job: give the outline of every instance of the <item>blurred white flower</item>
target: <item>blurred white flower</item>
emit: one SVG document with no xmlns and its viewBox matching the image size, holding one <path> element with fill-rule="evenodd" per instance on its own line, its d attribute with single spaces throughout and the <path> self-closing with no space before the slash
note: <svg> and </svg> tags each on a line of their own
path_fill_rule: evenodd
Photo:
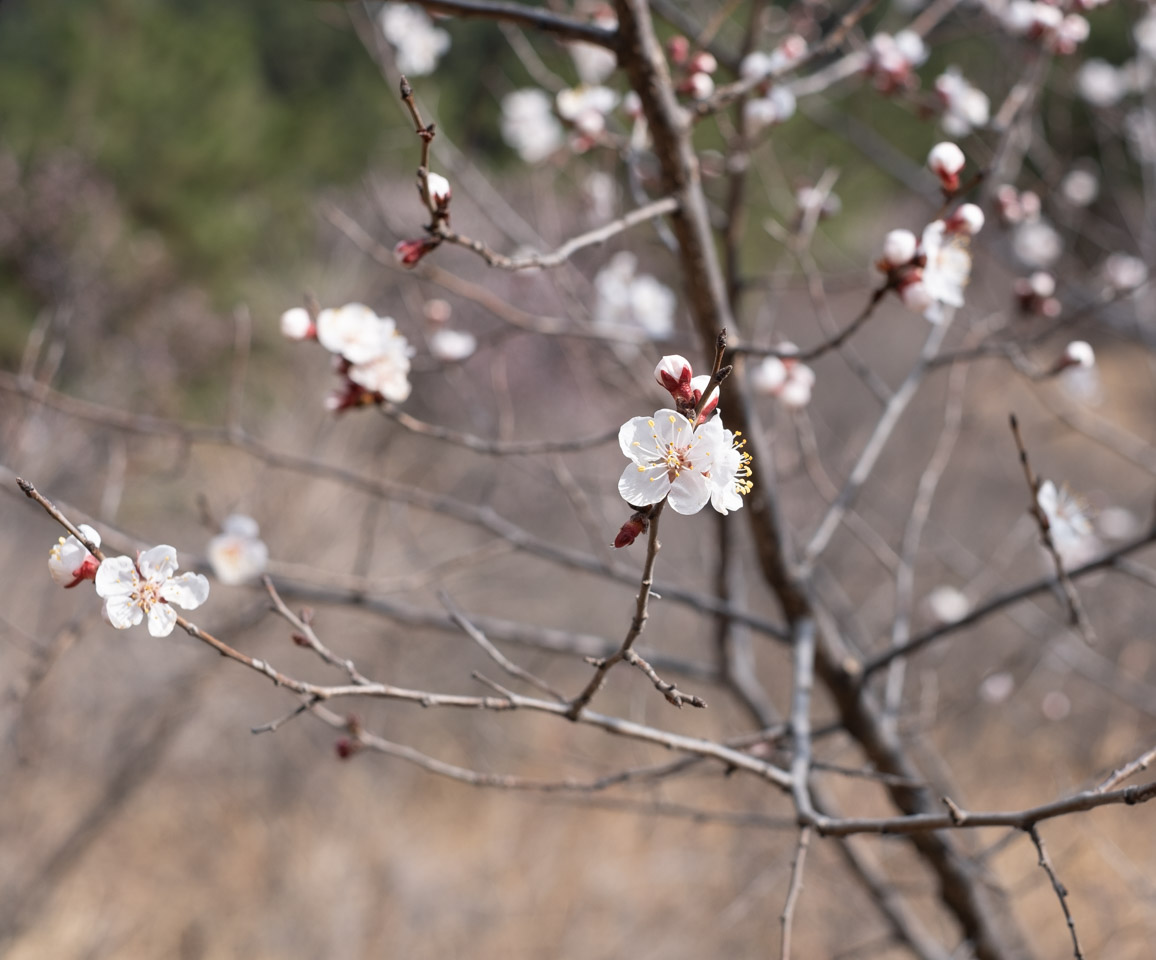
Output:
<svg viewBox="0 0 1156 960">
<path fill-rule="evenodd" d="M 259 536 L 259 527 L 255 520 L 245 515 L 234 514 L 227 517 L 222 525 L 222 532 L 211 539 L 207 549 L 208 560 L 215 576 L 221 583 L 229 585 L 243 584 L 255 579 L 263 573 L 268 563 L 268 548 Z"/>
<path fill-rule="evenodd" d="M 937 219 L 924 229 L 921 241 L 921 250 L 927 260 L 922 272 L 922 285 L 933 303 L 924 310 L 924 316 L 933 323 L 939 323 L 943 318 L 942 306 L 961 307 L 964 302 L 964 290 L 969 280 L 971 267 L 971 256 L 967 246 L 967 236 L 959 233 L 947 234 L 945 222 Z"/>
<path fill-rule="evenodd" d="M 644 506 L 668 499 L 672 509 L 683 515 L 698 513 L 712 497 L 712 483 L 708 476 L 714 466 L 729 457 L 725 432 L 718 417 L 696 427 L 682 414 L 670 409 L 660 409 L 651 417 L 636 417 L 623 424 L 619 434 L 620 450 L 632 462 L 623 472 L 618 485 L 619 494 L 632 506 Z"/>
<path fill-rule="evenodd" d="M 96 571 L 95 586 L 97 594 L 105 600 L 104 614 L 109 623 L 118 630 L 138 624 L 147 615 L 149 633 L 156 637 L 168 636 L 174 628 L 177 616 L 172 604 L 188 609 L 199 607 L 209 596 L 209 582 L 203 575 L 191 573 L 173 576 L 179 565 L 175 549 L 167 545 L 160 545 L 142 553 L 136 563 L 126 556 L 105 559 Z"/>
<path fill-rule="evenodd" d="M 392 328 L 391 333 L 384 342 L 381 351 L 374 357 L 364 362 L 351 364 L 346 374 L 350 381 L 372 394 L 376 394 L 391 402 L 400 403 L 408 398 L 411 388 L 408 376 L 410 369 L 410 357 L 413 351 L 405 337 Z M 394 323 L 390 320 L 391 329 Z"/>
<path fill-rule="evenodd" d="M 1009 672 L 1000 672 L 989 675 L 981 682 L 978 693 L 982 700 L 993 705 L 1005 702 L 1011 696 L 1015 689 L 1014 677 Z"/>
<path fill-rule="evenodd" d="M 614 217 L 617 208 L 618 184 L 612 175 L 603 171 L 593 171 L 585 177 L 582 186 L 587 218 L 592 223 L 604 223 Z"/>
<path fill-rule="evenodd" d="M 671 290 L 650 275 L 636 273 L 637 259 L 629 252 L 623 251 L 616 254 L 594 279 L 596 298 L 593 314 L 596 324 L 611 326 L 633 326 L 643 329 L 653 340 L 669 339 L 673 332 L 677 299 Z"/>
<path fill-rule="evenodd" d="M 618 105 L 620 98 L 616 92 L 604 86 L 582 86 L 565 89 L 559 92 L 556 97 L 556 104 L 559 115 L 565 120 L 571 122 L 580 133 L 589 137 L 598 136 L 605 128 L 605 117 Z"/>
<path fill-rule="evenodd" d="M 1122 73 L 1105 60 L 1098 58 L 1090 58 L 1081 65 L 1075 77 L 1076 89 L 1081 98 L 1093 106 L 1104 108 L 1112 106 L 1119 102 L 1128 92 L 1126 81 Z"/>
<path fill-rule="evenodd" d="M 1092 524 L 1082 503 L 1065 488 L 1058 488 L 1051 480 L 1041 483 L 1037 496 L 1037 503 L 1047 520 L 1052 542 L 1064 563 L 1070 565 L 1088 556 L 1095 547 Z"/>
<path fill-rule="evenodd" d="M 393 319 L 380 317 L 370 308 L 360 303 L 352 303 L 339 308 L 321 310 L 317 320 L 317 339 L 326 349 L 354 364 L 371 361 L 390 348 L 390 341 L 397 335 Z"/>
<path fill-rule="evenodd" d="M 953 623 L 964 618 L 971 611 L 971 604 L 964 593 L 956 588 L 948 585 L 941 585 L 928 592 L 924 602 L 929 612 L 939 623 Z"/>
<path fill-rule="evenodd" d="M 1136 514 L 1125 508 L 1116 506 L 1105 508 L 1099 511 L 1096 518 L 1096 524 L 1099 531 L 1103 536 L 1113 540 L 1125 540 L 1140 535 L 1142 528 L 1142 524 Z"/>
<path fill-rule="evenodd" d="M 914 258 L 918 248 L 918 241 L 913 232 L 905 229 L 896 229 L 889 232 L 885 239 L 883 247 L 883 260 L 886 265 L 893 268 L 908 264 Z"/>
<path fill-rule="evenodd" d="M 748 126 L 748 136 L 753 136 L 769 126 L 785 122 L 795 114 L 797 107 L 795 96 L 788 88 L 779 86 L 771 89 L 765 97 L 748 99 L 744 106 L 744 117 Z"/>
<path fill-rule="evenodd" d="M 379 16 L 378 23 L 384 37 L 395 50 L 397 68 L 401 73 L 412 76 L 426 76 L 434 71 L 440 59 L 450 47 L 451 39 L 448 33 L 434 26 L 429 17 L 419 8 L 409 5 L 386 3 Z"/>
<path fill-rule="evenodd" d="M 1063 242 L 1059 233 L 1044 219 L 1021 222 L 1016 228 L 1012 236 L 1012 247 L 1017 258 L 1030 267 L 1046 269 L 1058 260 L 1063 250 Z"/>
<path fill-rule="evenodd" d="M 464 360 L 471 356 L 477 349 L 477 339 L 469 332 L 442 328 L 433 332 L 429 337 L 428 341 L 431 354 L 437 359 L 447 362 L 455 362 Z"/>
<path fill-rule="evenodd" d="M 1100 184 L 1098 175 L 1092 170 L 1085 167 L 1078 167 L 1067 173 L 1061 181 L 1060 190 L 1063 197 L 1074 206 L 1081 207 L 1087 207 L 1095 201 L 1099 193 Z"/>
<path fill-rule="evenodd" d="M 80 540 L 72 535 L 66 538 L 61 536 L 51 550 L 48 562 L 49 571 L 54 582 L 63 588 L 71 588 L 86 579 L 93 579 L 98 565 L 95 557 Z M 89 525 L 81 524 L 78 529 L 95 547 L 99 548 L 101 541 L 99 533 Z"/>
<path fill-rule="evenodd" d="M 298 340 L 308 339 L 315 335 L 313 324 L 308 312 L 304 308 L 296 307 L 285 311 L 280 318 L 280 328 L 283 335 L 289 339 Z"/>
<path fill-rule="evenodd" d="M 1052 690 L 1045 694 L 1041 701 L 1041 710 L 1046 719 L 1056 722 L 1063 720 L 1070 714 L 1072 706 L 1070 698 L 1060 690 Z"/>
<path fill-rule="evenodd" d="M 755 391 L 777 398 L 790 409 L 800 409 L 810 402 L 815 375 L 810 367 L 788 356 L 780 357 L 767 357 L 751 370 L 751 385 Z M 784 342 L 777 348 L 782 352 L 793 352 L 797 349 L 793 343 Z"/>
<path fill-rule="evenodd" d="M 1149 7 L 1144 17 L 1137 22 L 1133 29 L 1133 37 L 1142 55 L 1151 61 L 1156 61 L 1156 11 Z"/>
<path fill-rule="evenodd" d="M 564 139 L 563 128 L 553 113 L 551 99 L 545 91 L 535 88 L 528 88 L 510 92 L 502 99 L 500 128 L 504 141 L 528 163 L 536 164 L 550 156 L 562 145 Z"/>
<path fill-rule="evenodd" d="M 893 36 L 886 33 L 876 33 L 871 39 L 868 50 L 870 58 L 868 72 L 874 79 L 876 87 L 886 94 L 913 84 L 913 70 L 926 61 L 928 53 L 920 35 L 910 30 L 903 30 Z"/>
<path fill-rule="evenodd" d="M 945 132 L 954 137 L 962 137 L 973 129 L 985 127 L 990 117 L 990 102 L 986 95 L 967 81 L 957 67 L 950 67 L 935 80 L 935 88 L 945 108 L 941 123 Z"/>
<path fill-rule="evenodd" d="M 1102 265 L 1101 272 L 1108 286 L 1114 291 L 1125 292 L 1133 289 L 1145 283 L 1148 278 L 1148 269 L 1144 261 L 1132 255 L 1121 252 L 1114 252 L 1107 257 Z"/>
</svg>

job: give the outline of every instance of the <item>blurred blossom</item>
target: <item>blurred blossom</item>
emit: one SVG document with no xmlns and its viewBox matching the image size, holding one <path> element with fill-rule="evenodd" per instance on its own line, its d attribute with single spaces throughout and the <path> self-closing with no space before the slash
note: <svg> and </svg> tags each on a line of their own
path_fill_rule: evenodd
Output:
<svg viewBox="0 0 1156 960">
<path fill-rule="evenodd" d="M 556 97 L 556 104 L 559 115 L 574 125 L 581 134 L 594 138 L 605 129 L 605 116 L 617 106 L 620 98 L 616 92 L 605 86 L 583 86 L 565 89 L 559 92 Z"/>
<path fill-rule="evenodd" d="M 1126 142 L 1135 159 L 1142 163 L 1156 163 L 1156 119 L 1147 108 L 1138 108 L 1127 112 L 1124 122 Z"/>
<path fill-rule="evenodd" d="M 1130 539 L 1140 534 L 1142 529 L 1141 521 L 1134 512 L 1122 507 L 1108 507 L 1099 511 L 1096 520 L 1097 529 L 1105 537 L 1112 540 L 1125 540 Z"/>
<path fill-rule="evenodd" d="M 578 42 L 567 46 L 582 84 L 600 84 L 612 74 L 617 67 L 617 56 L 613 50 L 594 44 Z M 618 24 L 613 9 L 608 5 L 604 4 L 599 7 L 591 21 L 594 25 L 608 29 L 616 29 Z"/>
<path fill-rule="evenodd" d="M 932 616 L 940 623 L 953 623 L 964 618 L 971 611 L 971 604 L 964 593 L 954 587 L 947 585 L 940 585 L 929 592 L 925 599 L 925 605 Z"/>
<path fill-rule="evenodd" d="M 1114 252 L 1107 257 L 1101 268 L 1101 273 L 1105 281 L 1112 290 L 1119 292 L 1129 291 L 1145 283 L 1148 278 L 1148 268 L 1142 260 L 1132 255 L 1121 252 Z"/>
<path fill-rule="evenodd" d="M 1058 260 L 1063 250 L 1062 240 L 1058 232 L 1046 221 L 1042 219 L 1030 222 L 1023 222 L 1016 227 L 1012 237 L 1012 246 L 1017 259 L 1031 267 L 1046 269 Z"/>
<path fill-rule="evenodd" d="M 795 114 L 797 106 L 794 94 L 784 87 L 776 87 L 771 89 L 765 97 L 748 99 L 744 106 L 744 117 L 748 126 L 748 136 L 754 136 L 766 127 L 787 121 Z"/>
<path fill-rule="evenodd" d="M 443 55 L 448 51 L 451 41 L 449 33 L 434 26 L 429 17 L 420 9 L 413 6 L 401 4 L 386 4 L 380 13 L 378 22 L 383 35 L 395 51 L 397 68 L 401 73 L 412 76 L 424 76 L 432 73 Z"/>
<path fill-rule="evenodd" d="M 1141 54 L 1150 61 L 1156 61 L 1156 9 L 1149 7 L 1146 14 L 1133 28 L 1133 37 Z"/>
<path fill-rule="evenodd" d="M 674 512 L 686 515 L 697 513 L 710 501 L 718 480 L 712 481 L 709 476 L 713 466 L 727 458 L 728 440 L 720 419 L 716 417 L 697 427 L 681 414 L 671 409 L 660 409 L 651 417 L 636 417 L 624 423 L 619 432 L 620 450 L 632 463 L 625 468 L 618 485 L 619 493 L 627 503 L 637 507 L 657 503 L 667 498 Z"/>
<path fill-rule="evenodd" d="M 777 357 L 767 357 L 751 370 L 751 386 L 758 392 L 776 398 L 790 409 L 800 409 L 809 403 L 816 378 L 812 368 L 789 356 Z M 783 353 L 795 352 L 797 348 L 792 343 L 784 342 L 777 347 Z"/>
<path fill-rule="evenodd" d="M 313 337 L 316 332 L 311 318 L 305 309 L 297 307 L 285 311 L 280 318 L 280 326 L 281 332 L 285 337 L 295 340 L 301 340 Z"/>
<path fill-rule="evenodd" d="M 629 326 L 641 328 L 654 340 L 668 339 L 673 333 L 677 301 L 674 292 L 650 275 L 636 273 L 637 259 L 633 254 L 623 251 L 616 254 L 594 279 L 596 298 L 593 314 L 596 324 L 608 326 Z"/>
<path fill-rule="evenodd" d="M 821 191 L 812 186 L 802 186 L 795 192 L 795 200 L 800 212 L 805 215 L 818 207 L 819 218 L 823 218 L 837 216 L 842 210 L 842 200 L 836 193 Z"/>
<path fill-rule="evenodd" d="M 896 229 L 889 232 L 885 238 L 883 249 L 883 260 L 885 265 L 890 268 L 900 267 L 909 263 L 913 260 L 918 249 L 918 241 L 913 232 L 905 229 Z"/>
<path fill-rule="evenodd" d="M 1074 206 L 1085 207 L 1093 203 L 1099 194 L 1100 183 L 1097 174 L 1092 170 L 1085 167 L 1079 167 L 1070 171 L 1062 180 L 1060 186 L 1061 193 L 1066 200 Z"/>
<path fill-rule="evenodd" d="M 424 303 L 423 308 L 423 314 L 426 320 L 433 324 L 442 324 L 448 322 L 452 314 L 452 305 L 446 300 L 439 298 L 431 298 Z"/>
<path fill-rule="evenodd" d="M 464 360 L 471 356 L 477 349 L 477 339 L 469 332 L 441 328 L 431 334 L 428 341 L 431 354 L 437 359 L 447 362 L 456 362 Z"/>
<path fill-rule="evenodd" d="M 941 123 L 945 132 L 954 137 L 964 136 L 973 129 L 987 126 L 990 114 L 990 102 L 986 95 L 967 81 L 957 67 L 950 67 L 934 81 L 936 90 L 945 108 Z"/>
<path fill-rule="evenodd" d="M 611 220 L 617 212 L 618 186 L 614 177 L 603 171 L 592 171 L 583 181 L 582 188 L 587 217 L 590 222 L 599 224 Z"/>
<path fill-rule="evenodd" d="M 1071 712 L 1072 705 L 1069 697 L 1061 691 L 1053 690 L 1045 694 L 1041 702 L 1041 710 L 1046 719 L 1058 722 L 1068 717 Z"/>
<path fill-rule="evenodd" d="M 1049 480 L 1042 483 L 1037 494 L 1037 503 L 1047 520 L 1051 540 L 1065 565 L 1072 566 L 1091 558 L 1097 548 L 1091 522 L 1083 503 L 1064 487 L 1057 488 L 1053 482 Z"/>
<path fill-rule="evenodd" d="M 1009 672 L 1000 672 L 989 675 L 981 683 L 978 690 L 979 698 L 989 704 L 996 705 L 1007 701 L 1015 689 L 1014 677 Z"/>
<path fill-rule="evenodd" d="M 233 514 L 226 518 L 222 526 L 222 532 L 211 539 L 207 548 L 208 560 L 215 576 L 221 583 L 231 585 L 247 583 L 261 575 L 266 568 L 268 560 L 268 548 L 259 536 L 259 528 L 255 520 L 245 515 Z"/>
<path fill-rule="evenodd" d="M 525 162 L 533 164 L 541 162 L 559 149 L 564 139 L 562 127 L 553 113 L 551 99 L 547 93 L 537 88 L 528 88 L 511 92 L 503 98 L 501 106 L 502 115 L 500 125 L 503 139 Z"/>
<path fill-rule="evenodd" d="M 1080 97 L 1093 106 L 1104 108 L 1112 106 L 1119 102 L 1128 92 L 1127 85 L 1124 75 L 1108 62 L 1098 58 L 1090 58 L 1081 65 L 1075 77 L 1076 89 Z"/>
<path fill-rule="evenodd" d="M 919 79 L 914 74 L 914 69 L 926 61 L 928 52 L 920 35 L 908 29 L 895 34 L 877 33 L 871 38 L 868 51 L 869 57 L 867 72 L 874 80 L 875 86 L 885 94 L 916 85 Z"/>
<path fill-rule="evenodd" d="M 98 565 L 95 557 L 76 536 L 70 535 L 66 538 L 61 536 L 51 549 L 48 564 L 51 577 L 56 584 L 67 589 L 75 586 L 84 580 L 94 578 Z M 100 548 L 101 538 L 98 532 L 89 525 L 82 524 L 77 528 L 95 547 Z"/>
<path fill-rule="evenodd" d="M 328 350 L 354 364 L 371 361 L 392 348 L 390 341 L 399 336 L 392 318 L 378 317 L 372 309 L 360 303 L 351 303 L 340 308 L 321 310 L 317 320 L 317 340 Z"/>
<path fill-rule="evenodd" d="M 934 221 L 925 228 L 921 241 L 921 251 L 927 260 L 922 272 L 922 284 L 933 303 L 924 310 L 924 317 L 935 324 L 943 319 L 943 307 L 962 307 L 964 302 L 964 290 L 969 280 L 972 262 L 965 235 L 946 233 L 945 221 Z"/>
<path fill-rule="evenodd" d="M 179 566 L 175 549 L 167 545 L 160 545 L 140 554 L 136 562 L 126 556 L 107 558 L 100 564 L 95 577 L 96 593 L 105 600 L 104 617 L 115 629 L 124 629 L 139 624 L 147 614 L 149 633 L 155 637 L 169 636 L 175 627 L 177 615 L 171 604 L 187 609 L 194 609 L 204 603 L 209 593 L 209 582 L 203 575 L 191 573 L 174 576 Z"/>
<path fill-rule="evenodd" d="M 371 394 L 380 396 L 389 402 L 400 403 L 407 399 L 411 391 L 411 385 L 408 378 L 412 349 L 405 338 L 395 331 L 381 353 L 372 359 L 362 363 L 351 364 L 346 373 L 349 380 Z"/>
</svg>

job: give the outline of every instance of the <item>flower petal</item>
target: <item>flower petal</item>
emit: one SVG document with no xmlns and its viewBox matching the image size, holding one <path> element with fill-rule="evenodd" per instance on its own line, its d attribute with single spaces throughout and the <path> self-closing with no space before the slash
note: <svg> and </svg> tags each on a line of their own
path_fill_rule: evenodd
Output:
<svg viewBox="0 0 1156 960">
<path fill-rule="evenodd" d="M 95 578 L 95 588 L 98 595 L 106 600 L 115 597 L 127 597 L 135 592 L 139 581 L 132 559 L 126 556 L 105 558 L 97 570 Z"/>
<path fill-rule="evenodd" d="M 159 589 L 160 596 L 165 600 L 178 605 L 185 609 L 193 609 L 205 602 L 209 593 L 209 583 L 206 577 L 200 574 L 186 573 L 178 577 L 172 578 L 164 582 Z"/>
<path fill-rule="evenodd" d="M 143 616 L 143 612 L 139 604 L 128 594 L 107 596 L 105 603 L 104 610 L 105 617 L 112 626 L 117 629 L 126 629 L 141 622 Z"/>
<path fill-rule="evenodd" d="M 177 614 L 169 604 L 163 603 L 154 603 L 148 608 L 148 629 L 150 634 L 155 637 L 164 637 L 171 634 L 176 624 Z"/>
<path fill-rule="evenodd" d="M 142 575 L 149 581 L 158 582 L 168 580 L 178 568 L 177 553 L 174 547 L 162 544 L 142 553 L 139 558 L 138 565 Z"/>
<path fill-rule="evenodd" d="M 710 482 L 701 472 L 693 471 L 682 471 L 676 483 L 672 485 L 668 498 L 671 508 L 682 515 L 689 515 L 699 512 L 706 504 L 710 498 L 711 492 Z"/>
<path fill-rule="evenodd" d="M 647 468 L 632 464 L 626 467 L 618 483 L 618 491 L 626 502 L 634 506 L 642 506 L 660 502 L 672 488 L 665 466 Z"/>
</svg>

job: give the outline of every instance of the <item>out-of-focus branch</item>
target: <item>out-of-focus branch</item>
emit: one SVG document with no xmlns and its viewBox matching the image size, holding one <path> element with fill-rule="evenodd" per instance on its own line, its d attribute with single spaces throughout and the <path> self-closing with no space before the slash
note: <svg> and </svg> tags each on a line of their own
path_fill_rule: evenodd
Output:
<svg viewBox="0 0 1156 960">
<path fill-rule="evenodd" d="M 613 49 L 616 45 L 616 31 L 552 12 L 544 8 L 499 0 L 403 0 L 432 12 L 464 18 L 478 18 L 496 20 L 536 29 L 570 41 L 579 41 Z M 402 0 L 386 0 L 386 2 L 402 2 Z"/>
<path fill-rule="evenodd" d="M 1045 871 L 1060 903 L 1073 943 L 1075 960 L 1085 960 L 1080 944 L 1074 920 L 1068 902 L 1068 891 L 1059 879 L 1036 825 L 1032 825 L 1027 831 L 1037 849 L 1039 866 Z"/>
</svg>

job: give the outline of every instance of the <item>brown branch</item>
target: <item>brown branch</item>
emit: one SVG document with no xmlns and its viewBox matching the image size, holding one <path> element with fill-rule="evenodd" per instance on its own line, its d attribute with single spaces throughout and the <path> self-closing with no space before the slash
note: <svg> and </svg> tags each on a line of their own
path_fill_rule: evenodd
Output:
<svg viewBox="0 0 1156 960">
<path fill-rule="evenodd" d="M 674 684 L 663 680 L 649 663 L 632 649 L 627 649 L 623 655 L 623 659 L 643 672 L 652 682 L 657 690 L 674 706 L 680 708 L 685 702 L 697 708 L 706 708 L 707 704 L 702 698 L 679 690 Z"/>
<path fill-rule="evenodd" d="M 780 960 L 790 960 L 791 954 L 794 912 L 802 890 L 805 865 L 812 831 L 808 824 L 800 829 L 791 871 L 791 876 L 788 892 L 780 919 L 781 925 L 781 941 Z"/>
<path fill-rule="evenodd" d="M 617 37 L 615 30 L 588 23 L 569 17 L 551 12 L 544 8 L 517 3 L 494 0 L 403 0 L 432 12 L 464 18 L 481 18 L 511 23 L 549 33 L 567 41 L 579 41 L 615 50 Z M 401 0 L 386 0 L 386 2 L 401 2 Z"/>
</svg>

